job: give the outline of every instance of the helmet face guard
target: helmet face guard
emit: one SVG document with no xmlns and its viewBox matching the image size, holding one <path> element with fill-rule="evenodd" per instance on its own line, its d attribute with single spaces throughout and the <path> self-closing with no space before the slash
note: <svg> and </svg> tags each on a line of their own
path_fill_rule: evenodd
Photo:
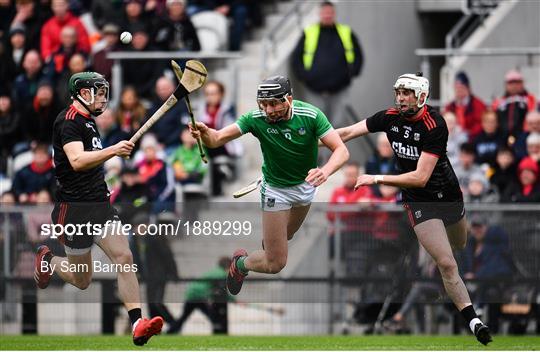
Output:
<svg viewBox="0 0 540 352">
<path fill-rule="evenodd" d="M 103 76 L 95 72 L 82 72 L 73 75 L 70 79 L 68 85 L 69 85 L 69 89 L 72 99 L 79 101 L 92 115 L 100 115 L 107 107 L 109 100 L 109 84 Z M 90 91 L 91 99 L 87 101 L 81 94 L 81 89 L 87 89 Z M 104 105 L 98 108 L 94 103 L 104 103 Z M 94 107 L 93 112 L 91 109 L 92 104 Z M 104 96 L 104 99 L 97 99 Z"/>
<path fill-rule="evenodd" d="M 289 79 L 282 76 L 273 76 L 266 79 L 258 86 L 257 93 L 257 102 L 259 109 L 266 113 L 266 106 L 275 106 L 279 104 L 287 103 L 289 106 L 285 109 L 281 109 L 277 112 L 276 117 L 268 116 L 266 117 L 267 122 L 274 123 L 287 118 L 291 107 L 288 98 L 293 95 Z"/>
<path fill-rule="evenodd" d="M 424 77 L 422 77 L 422 73 L 415 74 L 405 74 L 400 76 L 396 81 L 393 87 L 396 94 L 399 89 L 411 90 L 414 94 L 416 98 L 416 102 L 413 106 L 409 104 L 409 108 L 405 111 L 401 111 L 401 105 L 397 99 L 397 93 L 395 99 L 395 104 L 400 112 L 400 114 L 406 117 L 412 117 L 421 108 L 427 103 L 429 92 L 429 81 Z M 423 93 L 425 98 L 421 101 L 420 99 Z"/>
</svg>

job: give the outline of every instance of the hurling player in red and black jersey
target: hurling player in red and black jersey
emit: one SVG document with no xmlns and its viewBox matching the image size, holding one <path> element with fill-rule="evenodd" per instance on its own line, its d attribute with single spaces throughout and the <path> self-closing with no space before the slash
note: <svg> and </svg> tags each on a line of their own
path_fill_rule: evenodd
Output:
<svg viewBox="0 0 540 352">
<path fill-rule="evenodd" d="M 429 81 L 420 74 L 404 74 L 398 78 L 394 86 L 396 107 L 381 111 L 370 117 L 353 125 L 336 130 L 344 141 L 373 132 L 385 132 L 395 154 L 401 175 L 360 175 L 355 187 L 383 184 L 402 188 L 403 198 L 411 223 L 420 243 L 434 259 L 440 271 L 446 291 L 469 325 L 470 329 L 481 343 L 486 344 L 492 340 L 488 328 L 478 317 L 473 307 L 467 290 L 459 274 L 457 264 L 451 249 L 462 249 L 466 246 L 467 229 L 463 199 L 457 178 L 446 155 L 448 132 L 446 124 L 439 112 L 426 104 L 429 91 Z"/>
<path fill-rule="evenodd" d="M 103 163 L 114 156 L 128 157 L 133 150 L 134 144 L 125 140 L 103 150 L 97 127 L 94 119 L 104 111 L 108 102 L 109 83 L 99 74 L 94 72 L 82 72 L 73 75 L 68 82 L 69 90 L 73 100 L 72 104 L 58 115 L 53 126 L 53 140 L 55 171 L 57 186 L 56 200 L 52 218 L 53 224 L 64 226 L 60 240 L 64 245 L 67 257 L 54 256 L 46 245 L 39 247 L 36 257 L 34 277 L 38 287 L 43 289 L 48 286 L 51 277 L 54 272 L 63 280 L 80 289 L 86 289 L 90 284 L 94 265 L 91 254 L 91 247 L 95 242 L 105 252 L 115 266 L 118 277 L 118 287 L 120 295 L 128 312 L 133 328 L 133 340 L 136 345 L 144 345 L 150 337 L 160 332 L 163 324 L 163 318 L 142 319 L 139 285 L 133 260 L 126 235 L 120 233 L 119 219 L 116 211 L 109 202 L 109 194 L 104 178 Z M 91 224 L 91 228 L 73 226 Z M 100 229 L 95 230 L 94 225 L 102 225 Z"/>
</svg>

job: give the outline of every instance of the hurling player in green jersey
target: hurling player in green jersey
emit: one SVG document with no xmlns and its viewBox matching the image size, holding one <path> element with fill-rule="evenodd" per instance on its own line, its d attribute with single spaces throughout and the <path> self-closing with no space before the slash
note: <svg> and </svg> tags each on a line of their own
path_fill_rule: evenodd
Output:
<svg viewBox="0 0 540 352">
<path fill-rule="evenodd" d="M 281 271 L 287 263 L 288 248 L 287 241 L 291 239 L 304 221 L 316 192 L 316 188 L 326 181 L 328 177 L 341 167 L 349 159 L 349 152 L 323 113 L 313 105 L 293 99 L 291 86 L 289 80 L 282 76 L 274 76 L 264 80 L 258 87 L 257 94 L 258 109 L 242 115 L 237 122 L 219 130 L 211 129 L 201 122 L 196 122 L 196 129 L 191 128 L 193 138 L 201 137 L 204 145 L 210 148 L 216 148 L 249 132 L 259 140 L 264 160 L 262 168 L 263 180 L 261 191 L 261 205 L 263 212 L 263 250 L 257 250 L 249 254 L 242 248 L 234 252 L 227 279 L 227 286 L 230 293 L 235 295 L 239 293 L 244 279 L 249 271 L 275 274 Z M 326 165 L 317 167 L 318 144 L 319 139 L 333 152 Z"/>
</svg>

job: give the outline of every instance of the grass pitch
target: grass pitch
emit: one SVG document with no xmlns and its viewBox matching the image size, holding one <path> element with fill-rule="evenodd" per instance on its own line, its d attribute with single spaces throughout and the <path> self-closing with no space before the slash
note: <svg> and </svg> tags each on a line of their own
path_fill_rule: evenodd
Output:
<svg viewBox="0 0 540 352">
<path fill-rule="evenodd" d="M 148 344 L 141 348 L 133 345 L 130 336 L 5 336 L 0 336 L 0 350 L 151 350 L 460 350 L 464 351 L 481 350 L 540 350 L 540 337 L 525 336 L 521 337 L 496 336 L 493 343 L 486 347 L 478 343 L 473 336 L 417 336 L 413 335 L 405 336 L 286 336 L 271 337 L 243 336 L 154 336 Z"/>
</svg>

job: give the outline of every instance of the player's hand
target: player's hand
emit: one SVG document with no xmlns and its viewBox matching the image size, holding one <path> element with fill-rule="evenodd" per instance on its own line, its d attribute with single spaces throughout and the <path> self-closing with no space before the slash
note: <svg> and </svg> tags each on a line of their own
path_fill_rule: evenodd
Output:
<svg viewBox="0 0 540 352">
<path fill-rule="evenodd" d="M 319 168 L 317 168 L 309 170 L 307 177 L 306 176 L 305 181 L 312 185 L 316 187 L 320 185 L 326 181 L 328 177 L 323 170 Z"/>
<path fill-rule="evenodd" d="M 128 140 L 123 140 L 114 145 L 113 146 L 113 150 L 116 156 L 123 157 L 123 158 L 128 157 L 129 157 L 135 145 L 131 142 Z"/>
<path fill-rule="evenodd" d="M 375 178 L 373 175 L 369 175 L 366 174 L 359 176 L 355 185 L 354 189 L 356 190 L 360 187 L 365 186 L 369 186 L 375 184 Z"/>
<path fill-rule="evenodd" d="M 208 126 L 201 122 L 196 122 L 195 128 L 192 124 L 188 124 L 190 132 L 193 138 L 197 139 L 201 137 L 201 135 L 202 135 L 206 134 L 208 130 Z"/>
</svg>

